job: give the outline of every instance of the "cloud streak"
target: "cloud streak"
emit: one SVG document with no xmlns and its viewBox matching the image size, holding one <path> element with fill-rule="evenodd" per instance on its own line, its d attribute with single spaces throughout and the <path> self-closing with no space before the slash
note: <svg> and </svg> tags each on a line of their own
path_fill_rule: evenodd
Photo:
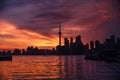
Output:
<svg viewBox="0 0 120 80">
<path fill-rule="evenodd" d="M 57 42 L 57 40 L 53 40 L 56 38 L 54 36 L 54 39 L 50 39 L 50 38 L 40 34 L 33 32 L 32 32 L 28 30 L 23 30 L 17 29 L 17 27 L 6 22 L 1 22 L 0 25 L 1 23 L 0 28 L 1 26 L 0 33 L 0 41 L 1 47 L 6 46 L 11 46 L 12 48 L 16 48 L 16 46 L 19 46 L 21 48 L 28 47 L 26 46 L 32 45 L 40 47 L 45 47 L 45 46 L 49 47 L 53 47 L 58 44 L 56 44 Z M 50 43 L 51 42 L 53 43 Z"/>
</svg>

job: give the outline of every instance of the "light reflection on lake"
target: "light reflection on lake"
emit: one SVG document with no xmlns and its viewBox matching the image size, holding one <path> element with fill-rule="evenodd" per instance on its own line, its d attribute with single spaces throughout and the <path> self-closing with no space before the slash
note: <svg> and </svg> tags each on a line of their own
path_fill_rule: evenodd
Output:
<svg viewBox="0 0 120 80">
<path fill-rule="evenodd" d="M 34 80 L 32 79 L 45 80 L 80 80 L 120 80 L 120 63 L 108 63 L 100 61 L 86 61 L 84 60 L 84 56 L 13 56 L 13 60 L 11 61 L 0 61 L 0 80 L 4 80 L 11 79 L 9 80 L 18 79 L 28 79 Z"/>
</svg>

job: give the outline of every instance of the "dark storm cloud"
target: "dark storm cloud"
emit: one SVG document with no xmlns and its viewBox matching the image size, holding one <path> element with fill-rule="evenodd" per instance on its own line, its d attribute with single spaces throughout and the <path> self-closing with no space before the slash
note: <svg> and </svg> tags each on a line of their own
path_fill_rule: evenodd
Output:
<svg viewBox="0 0 120 80">
<path fill-rule="evenodd" d="M 57 12 L 49 12 L 45 13 L 42 13 L 35 16 L 35 18 L 43 18 L 48 19 L 46 18 L 53 20 L 61 20 L 62 22 L 66 22 L 64 21 L 72 19 L 72 15 L 68 14 L 70 13 L 59 12 L 61 13 Z"/>
<path fill-rule="evenodd" d="M 6 5 L 7 0 L 0 0 L 0 11 L 4 10 Z"/>
<path fill-rule="evenodd" d="M 54 30 L 59 26 L 57 25 L 61 22 L 62 24 L 70 27 L 72 26 L 85 27 L 91 30 L 97 30 L 93 32 L 95 33 L 99 30 L 96 29 L 100 29 L 101 31 L 105 29 L 106 31 L 106 32 L 110 33 L 113 32 L 119 34 L 119 32 L 118 32 L 120 24 L 119 23 L 120 5 L 119 7 L 120 1 L 118 0 L 1 0 L 1 4 L 0 9 L 1 10 L 5 8 L 5 10 L 1 12 L 0 18 L 5 19 L 9 22 L 16 25 L 18 29 L 26 29 L 43 34 L 48 36 L 50 35 L 57 34 L 56 30 L 55 32 Z M 111 30 L 109 29 L 114 27 L 112 26 L 117 26 L 112 29 Z M 86 31 L 82 34 L 88 34 Z M 62 26 L 64 27 L 66 26 Z M 48 32 L 49 30 L 49 34 Z M 71 33 L 73 33 L 72 31 Z M 75 31 L 74 33 L 76 33 Z"/>
</svg>

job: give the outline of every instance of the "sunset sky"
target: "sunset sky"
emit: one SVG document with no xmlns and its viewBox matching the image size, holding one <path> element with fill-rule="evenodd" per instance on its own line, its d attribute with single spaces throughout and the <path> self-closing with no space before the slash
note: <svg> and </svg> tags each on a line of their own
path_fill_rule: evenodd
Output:
<svg viewBox="0 0 120 80">
<path fill-rule="evenodd" d="M 118 0 L 0 0 L 0 49 L 4 49 L 25 48 L 30 45 L 39 47 L 40 48 L 52 48 L 58 45 L 58 29 L 59 23 L 62 23 L 62 38 L 67 37 L 74 37 L 78 35 L 81 35 L 84 43 L 88 42 L 92 40 L 96 40 L 97 39 L 103 42 L 105 38 L 106 38 L 113 34 L 119 37 L 120 37 L 120 1 Z"/>
</svg>

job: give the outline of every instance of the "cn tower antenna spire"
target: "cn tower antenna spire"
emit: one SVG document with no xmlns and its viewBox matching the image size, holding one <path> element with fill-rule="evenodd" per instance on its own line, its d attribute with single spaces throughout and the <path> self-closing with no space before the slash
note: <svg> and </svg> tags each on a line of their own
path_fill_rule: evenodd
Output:
<svg viewBox="0 0 120 80">
<path fill-rule="evenodd" d="M 61 33 L 62 35 L 61 28 L 61 23 L 59 23 L 59 34 L 58 32 L 59 36 L 59 46 L 61 46 Z"/>
</svg>

